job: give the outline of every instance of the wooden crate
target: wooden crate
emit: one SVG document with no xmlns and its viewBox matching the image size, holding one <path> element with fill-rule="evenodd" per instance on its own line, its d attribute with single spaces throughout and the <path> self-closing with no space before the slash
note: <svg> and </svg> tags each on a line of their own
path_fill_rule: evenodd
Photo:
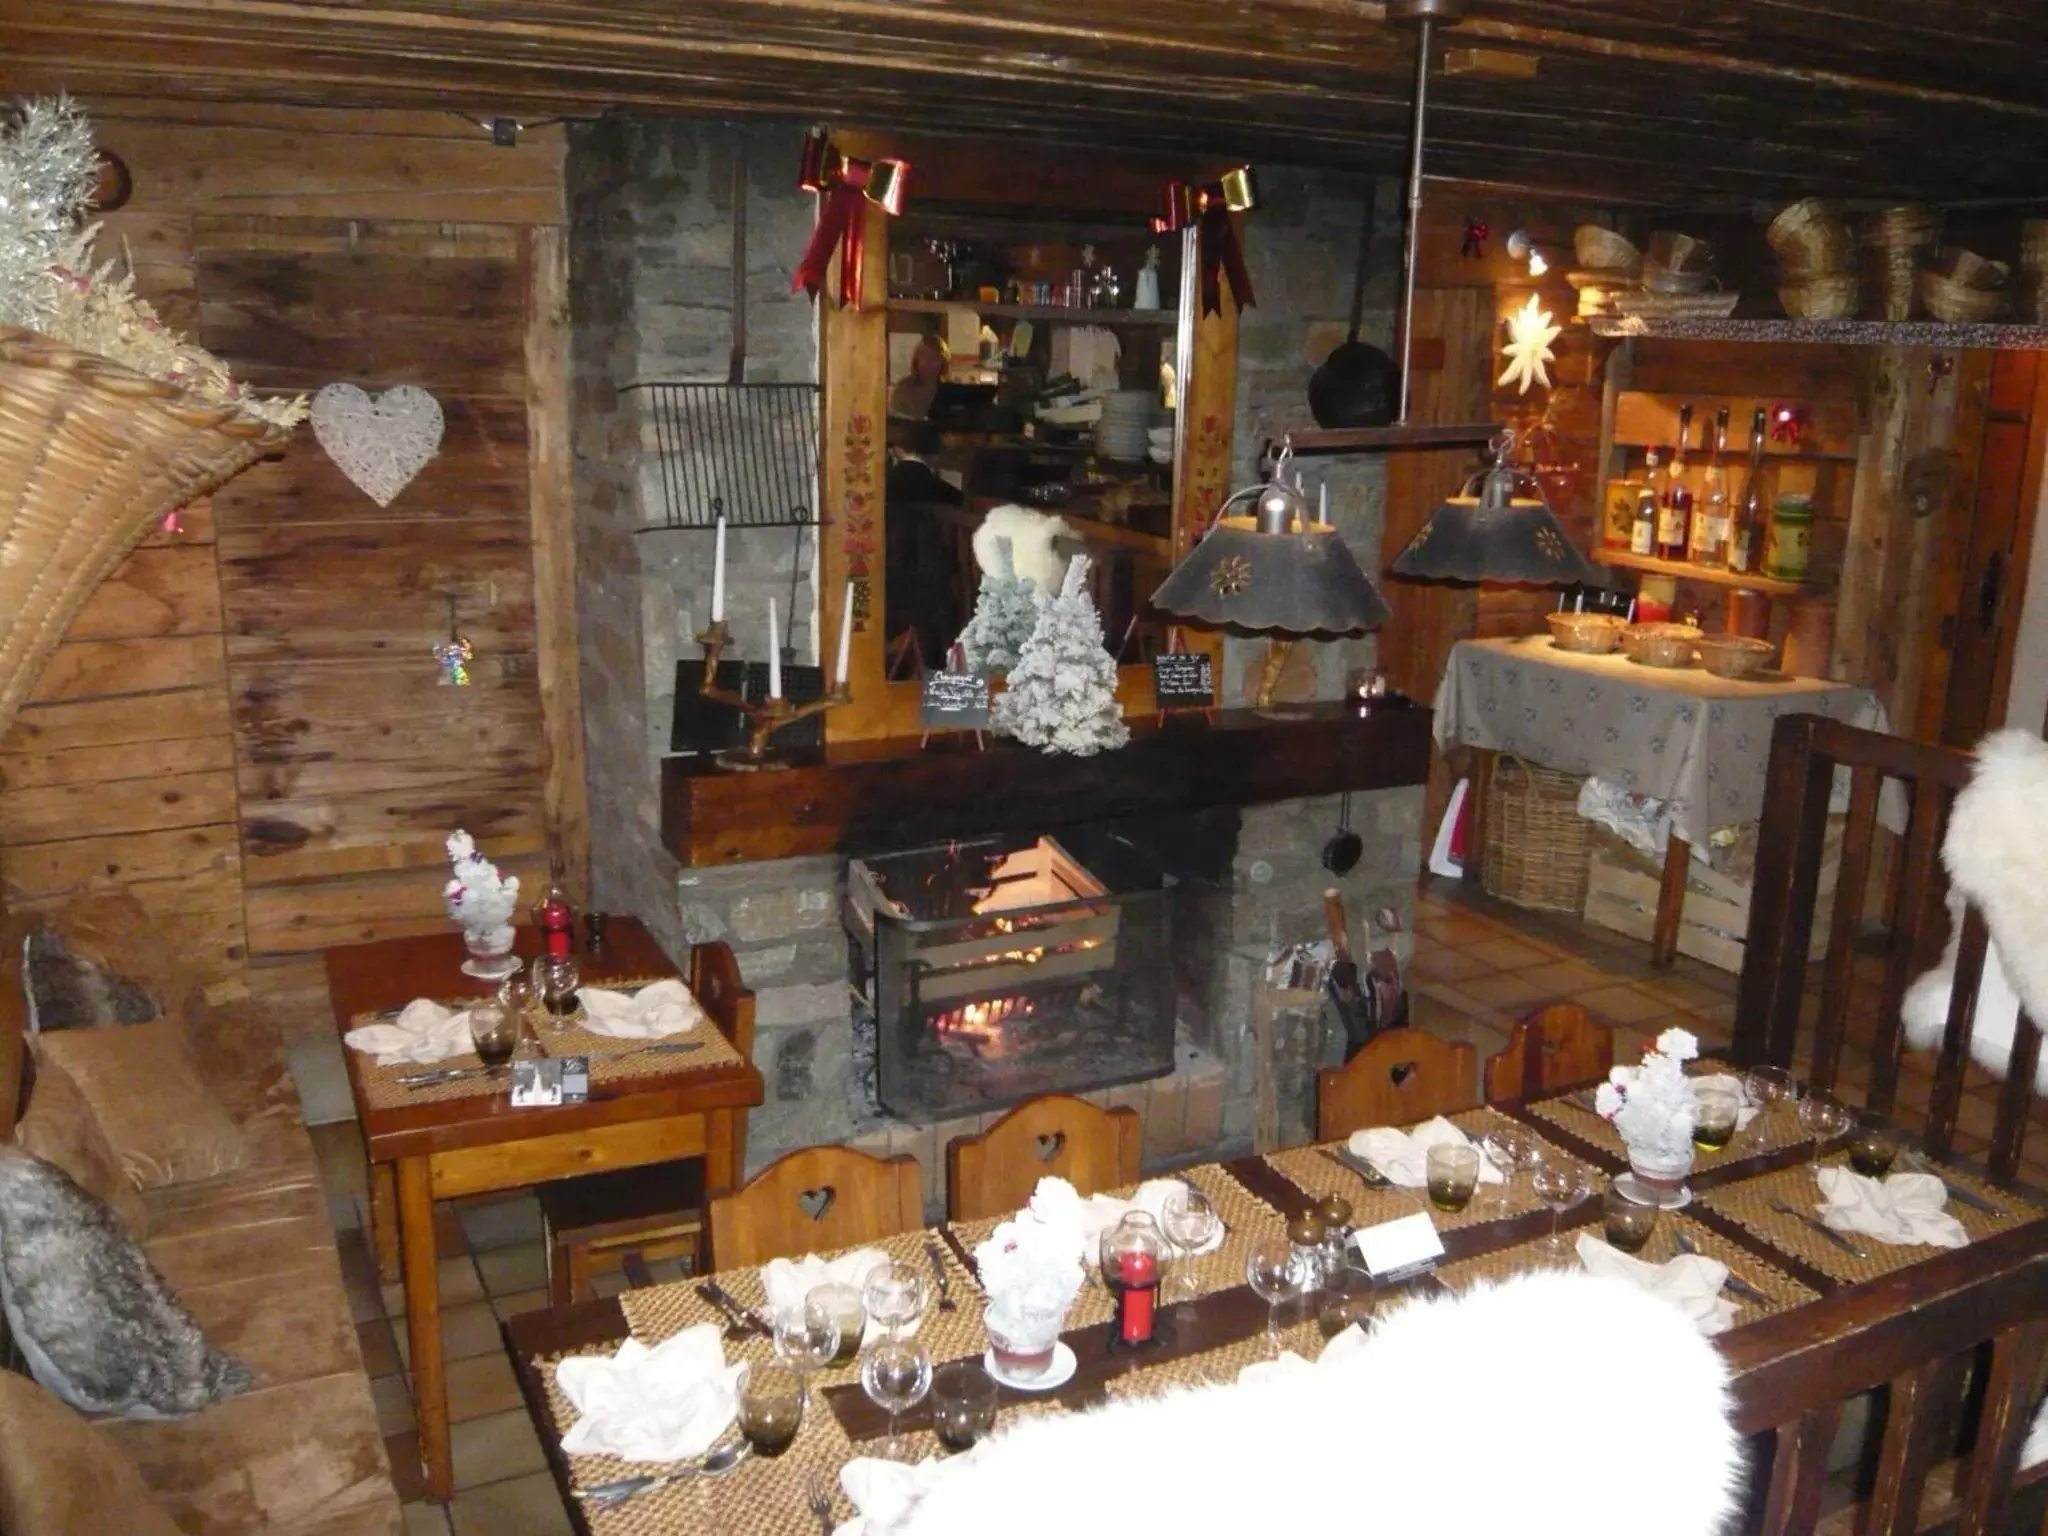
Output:
<svg viewBox="0 0 2048 1536">
<path fill-rule="evenodd" d="M 1646 942 L 1652 938 L 1660 887 L 1660 872 L 1651 861 L 1614 837 L 1597 835 L 1589 858 L 1584 920 Z M 1734 974 L 1741 971 L 1750 912 L 1751 886 L 1717 873 L 1695 856 L 1677 940 L 1678 952 Z M 1823 956 L 1829 938 L 1839 866 L 1841 818 L 1833 818 L 1826 835 L 1808 955 L 1811 960 Z"/>
</svg>

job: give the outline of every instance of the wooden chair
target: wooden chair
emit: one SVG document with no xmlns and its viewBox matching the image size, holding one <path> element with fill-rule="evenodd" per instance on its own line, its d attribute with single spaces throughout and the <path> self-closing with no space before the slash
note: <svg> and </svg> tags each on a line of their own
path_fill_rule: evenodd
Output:
<svg viewBox="0 0 2048 1536">
<path fill-rule="evenodd" d="M 1973 756 L 1804 715 L 1779 719 L 1774 731 L 1733 1044 L 1738 1062 L 1779 1064 L 1830 1090 L 1837 1087 L 1881 786 L 1886 777 L 1904 781 L 1912 801 L 1884 941 L 1882 991 L 1872 1043 L 1866 1109 L 1896 1115 L 1903 1046 L 1900 1002 L 1909 983 L 1941 955 L 1947 890 L 1939 853 L 1954 795 L 1971 779 Z M 1976 1002 L 1989 940 L 1982 914 L 1970 907 L 1964 913 L 1949 1014 L 1920 1137 L 1929 1153 L 1942 1159 L 1953 1154 Z M 1823 958 L 1810 1061 L 1796 1064 L 1811 934 L 1832 790 L 1838 768 L 1849 770 L 1850 794 L 1827 947 Z M 2009 1183 L 2017 1174 L 2034 1087 L 2041 1031 L 2022 1014 L 2008 1057 L 1987 1159 L 1992 1179 Z"/>
<path fill-rule="evenodd" d="M 1476 1052 L 1469 1043 L 1448 1041 L 1417 1027 L 1401 1027 L 1379 1033 L 1343 1066 L 1321 1069 L 1317 1081 L 1317 1137 L 1326 1142 L 1369 1127 L 1406 1125 L 1471 1108 L 1478 1102 L 1474 1088 Z"/>
<path fill-rule="evenodd" d="M 917 1159 L 906 1155 L 883 1158 L 840 1146 L 820 1146 L 793 1151 L 766 1167 L 740 1190 L 710 1200 L 712 1263 L 719 1269 L 759 1265 L 769 1259 L 855 1247 L 923 1226 L 923 1180 Z"/>
<path fill-rule="evenodd" d="M 704 1166 L 700 1157 L 628 1169 L 613 1170 L 538 1185 L 535 1192 L 541 1211 L 551 1307 L 588 1299 L 588 1287 L 597 1274 L 624 1270 L 631 1285 L 645 1284 L 649 1264 L 680 1258 L 688 1261 L 693 1275 L 705 1271 Z"/>
<path fill-rule="evenodd" d="M 1142 1120 L 1133 1108 L 1103 1109 L 1071 1095 L 1047 1095 L 1016 1106 L 981 1135 L 952 1138 L 946 1150 L 948 1215 L 954 1222 L 1008 1216 L 1027 1204 L 1040 1177 L 1055 1176 L 1068 1180 L 1083 1197 L 1136 1182 L 1140 1176 Z"/>
<path fill-rule="evenodd" d="M 1564 1003 L 1545 1008 L 1516 1022 L 1505 1049 L 1488 1059 L 1485 1066 L 1485 1095 L 1488 1102 L 1527 1098 L 1605 1080 L 1614 1062 L 1612 1033 L 1596 1024 L 1584 1008 Z"/>
</svg>

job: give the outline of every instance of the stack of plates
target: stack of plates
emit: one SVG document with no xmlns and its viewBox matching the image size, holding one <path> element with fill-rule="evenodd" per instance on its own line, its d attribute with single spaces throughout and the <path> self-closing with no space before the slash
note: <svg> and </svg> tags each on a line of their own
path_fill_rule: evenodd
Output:
<svg viewBox="0 0 2048 1536">
<path fill-rule="evenodd" d="M 1154 390 L 1122 390 L 1102 396 L 1102 413 L 1096 428 L 1095 443 L 1097 453 L 1106 458 L 1130 461 L 1145 460 L 1149 444 L 1148 433 L 1160 413 Z"/>
</svg>

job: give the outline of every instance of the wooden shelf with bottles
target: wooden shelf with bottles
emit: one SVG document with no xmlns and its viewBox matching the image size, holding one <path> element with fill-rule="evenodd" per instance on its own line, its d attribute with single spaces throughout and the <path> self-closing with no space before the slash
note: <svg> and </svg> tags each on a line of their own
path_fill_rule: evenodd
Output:
<svg viewBox="0 0 2048 1536">
<path fill-rule="evenodd" d="M 971 314 L 979 317 L 1090 325 L 1140 327 L 1167 330 L 1175 329 L 1179 324 L 1178 309 L 1140 310 L 1122 307 L 1059 306 L 946 299 L 942 300 L 890 297 L 885 305 L 890 312 L 929 314 Z"/>
<path fill-rule="evenodd" d="M 1826 590 L 1821 584 L 1779 580 L 1752 573 L 1735 573 L 1725 569 L 1635 554 L 1628 550 L 1611 547 L 1602 547 L 1591 552 L 1594 560 L 1601 564 L 1716 586 L 1758 592 L 1771 597 L 1794 597 L 1812 594 Z"/>
</svg>

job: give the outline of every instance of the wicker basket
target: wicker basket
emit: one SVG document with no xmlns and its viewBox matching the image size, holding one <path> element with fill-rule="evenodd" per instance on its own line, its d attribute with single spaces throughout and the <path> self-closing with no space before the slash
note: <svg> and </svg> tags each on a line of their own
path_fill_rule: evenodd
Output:
<svg viewBox="0 0 2048 1536">
<path fill-rule="evenodd" d="M 1591 826 L 1576 810 L 1583 777 L 1531 765 L 1510 754 L 1501 753 L 1490 780 L 1486 802 L 1486 842 L 1482 856 L 1482 881 L 1485 891 L 1526 908 L 1580 913 L 1585 899 Z"/>
<path fill-rule="evenodd" d="M 290 433 L 231 407 L 202 402 L 178 389 L 28 330 L 0 326 L 0 733 L 7 729 L 85 600 L 163 515 L 222 484 L 258 457 L 283 447 Z"/>
</svg>

